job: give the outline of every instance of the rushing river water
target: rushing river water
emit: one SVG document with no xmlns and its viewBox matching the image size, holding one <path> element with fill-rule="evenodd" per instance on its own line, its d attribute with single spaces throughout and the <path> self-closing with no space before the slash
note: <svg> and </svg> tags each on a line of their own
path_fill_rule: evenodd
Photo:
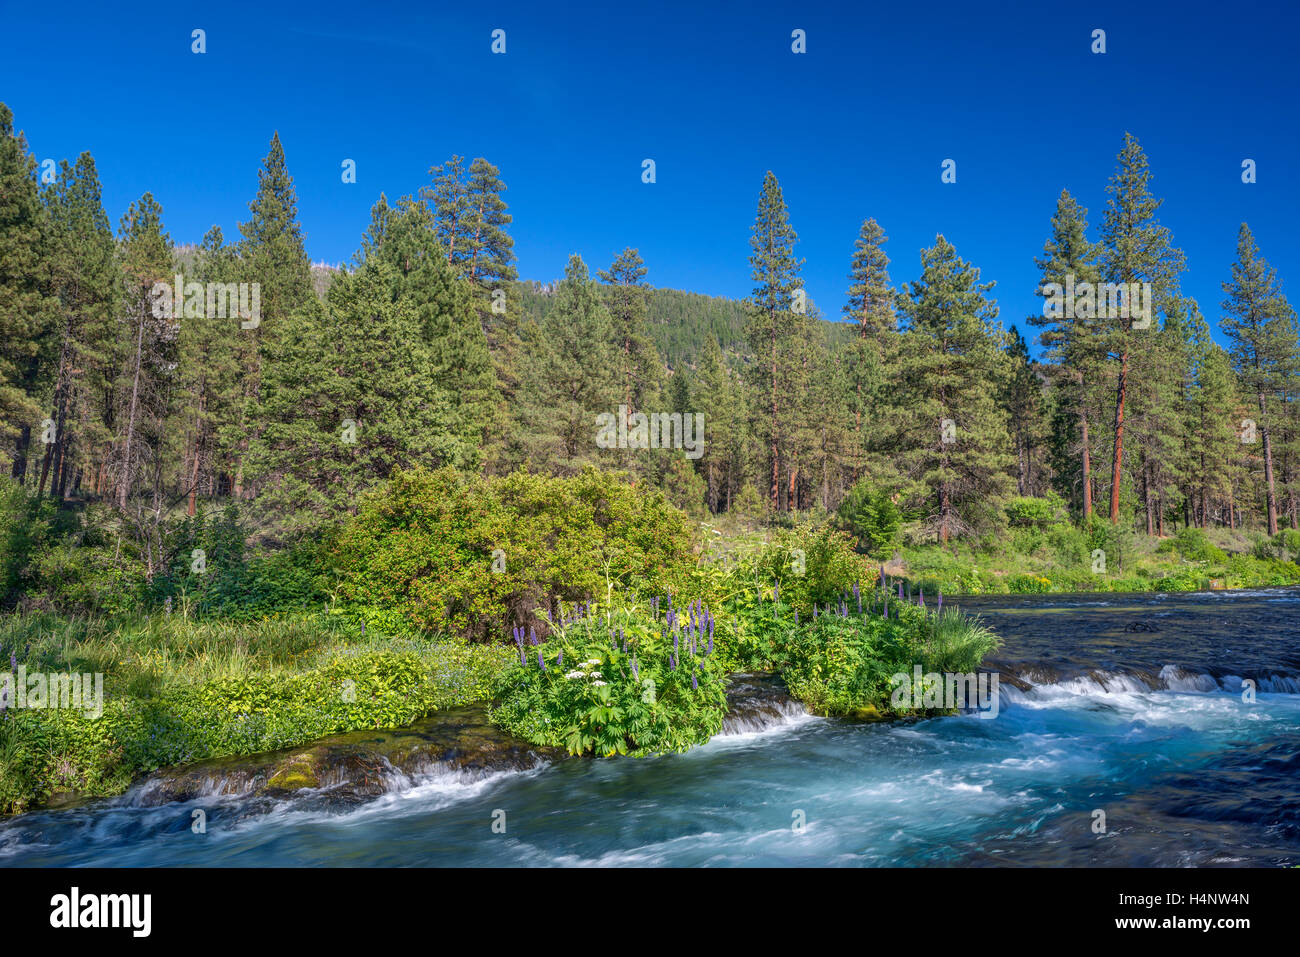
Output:
<svg viewBox="0 0 1300 957">
<path fill-rule="evenodd" d="M 1300 865 L 1300 590 L 1200 594 L 989 597 L 959 603 L 982 616 L 1006 641 L 986 665 L 1001 673 L 1000 706 L 993 720 L 967 715 L 908 722 L 865 724 L 815 718 L 788 707 L 729 722 L 728 733 L 686 754 L 644 759 L 526 761 L 498 771 L 433 766 L 366 800 L 341 804 L 316 791 L 290 799 L 211 794 L 151 805 L 148 784 L 119 800 L 32 813 L 0 825 L 0 865 L 288 865 L 972 865 Z M 208 815 L 205 835 L 190 829 L 195 808 Z M 1242 679 L 1256 682 L 1255 700 L 1243 700 Z"/>
</svg>

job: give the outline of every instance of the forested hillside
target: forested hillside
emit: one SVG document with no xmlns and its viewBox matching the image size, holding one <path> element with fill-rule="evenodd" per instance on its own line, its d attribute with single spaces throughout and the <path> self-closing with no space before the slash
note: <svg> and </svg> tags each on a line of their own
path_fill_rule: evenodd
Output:
<svg viewBox="0 0 1300 957">
<path fill-rule="evenodd" d="M 436 163 L 418 196 L 378 197 L 345 270 L 311 266 L 289 163 L 277 135 L 250 186 L 249 214 L 232 238 L 214 226 L 197 246 L 174 244 L 160 203 L 146 192 L 111 225 L 94 158 L 85 152 L 42 183 L 27 144 L 7 108 L 0 111 L 0 435 L 9 449 L 11 486 L 34 500 L 77 507 L 85 529 L 110 529 L 111 549 L 94 557 L 106 576 L 132 565 L 147 580 L 171 567 L 176 516 L 237 502 L 264 542 L 287 544 L 354 513 L 360 496 L 403 468 L 448 466 L 492 476 L 523 469 L 567 477 L 589 466 L 626 472 L 698 518 L 736 511 L 757 517 L 839 507 L 856 486 L 853 508 L 889 501 L 916 541 L 994 540 L 1017 499 L 1048 500 L 1070 519 L 1158 537 L 1184 526 L 1258 529 L 1268 535 L 1300 525 L 1300 419 L 1296 316 L 1246 223 L 1241 225 L 1235 263 L 1222 263 L 1223 302 L 1199 304 L 1179 291 L 1186 260 L 1159 216 L 1154 176 L 1136 139 L 1124 137 L 1104 210 L 1090 216 L 1065 189 L 1043 216 L 1041 315 L 1003 319 L 987 278 L 940 234 L 921 254 L 919 279 L 899 286 L 890 279 L 886 230 L 868 215 L 844 261 L 847 304 L 834 324 L 803 294 L 791 212 L 772 172 L 759 185 L 752 239 L 753 294 L 745 303 L 651 286 L 634 237 L 611 264 L 571 257 L 563 278 L 548 286 L 518 281 L 503 173 L 484 158 Z M 14 602 L 32 566 L 9 564 L 5 594 Z M 1040 335 L 1046 361 L 1031 362 L 1025 336 Z M 1217 322 L 1228 348 L 1210 337 Z"/>
</svg>

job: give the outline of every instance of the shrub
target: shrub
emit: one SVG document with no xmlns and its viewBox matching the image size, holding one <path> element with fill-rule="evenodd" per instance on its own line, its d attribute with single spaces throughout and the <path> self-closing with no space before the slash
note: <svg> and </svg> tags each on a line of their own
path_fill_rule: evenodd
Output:
<svg viewBox="0 0 1300 957">
<path fill-rule="evenodd" d="M 623 611 L 612 619 L 585 614 L 558 623 L 547 640 L 533 646 L 521 633 L 516 635 L 520 662 L 503 674 L 494 692 L 501 703 L 490 711 L 492 720 L 510 732 L 539 745 L 565 747 L 571 754 L 636 755 L 685 750 L 719 732 L 726 712 L 725 671 L 720 665 L 708 631 L 687 630 L 691 621 L 704 622 L 704 608 L 679 620 L 671 610 L 664 609 L 665 621 Z"/>
<path fill-rule="evenodd" d="M 874 485 L 864 478 L 852 487 L 837 510 L 837 519 L 841 527 L 856 537 L 858 550 L 877 558 L 883 558 L 896 546 L 902 515 L 888 488 Z"/>
<path fill-rule="evenodd" d="M 447 630 L 474 639 L 501 638 L 516 624 L 545 625 L 534 617 L 539 610 L 556 615 L 560 604 L 608 598 L 616 588 L 655 594 L 686 580 L 694 566 L 695 527 L 657 491 L 634 485 L 617 476 L 591 469 L 574 478 L 554 478 L 518 472 L 501 479 L 487 479 L 446 469 L 434 472 L 416 469 L 402 472 L 366 498 L 354 520 L 345 525 L 330 548 L 340 573 L 339 596 L 369 620 L 375 614 L 402 610 L 417 627 L 433 631 Z"/>
<path fill-rule="evenodd" d="M 1042 530 L 1067 523 L 1067 511 L 1064 500 L 1054 492 L 1050 492 L 1044 497 L 1021 496 L 1012 498 L 1005 503 L 1004 508 L 1008 523 L 1014 528 L 1034 528 Z"/>
</svg>

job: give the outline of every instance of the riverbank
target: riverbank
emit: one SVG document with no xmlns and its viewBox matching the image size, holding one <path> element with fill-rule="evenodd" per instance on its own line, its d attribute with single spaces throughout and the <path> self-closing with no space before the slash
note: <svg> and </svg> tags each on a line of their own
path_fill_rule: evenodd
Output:
<svg viewBox="0 0 1300 957">
<path fill-rule="evenodd" d="M 775 700 L 729 719 L 721 734 L 687 753 L 608 761 L 521 754 L 467 766 L 474 733 L 505 741 L 501 729 L 463 718 L 455 708 L 431 717 L 421 731 L 346 735 L 330 744 L 332 766 L 351 748 L 358 770 L 386 759 L 398 769 L 380 788 L 332 782 L 288 792 L 248 788 L 230 768 L 263 764 L 265 757 L 217 763 L 208 783 L 183 770 L 155 775 L 180 780 L 172 789 L 146 782 L 119 798 L 41 810 L 0 821 L 0 866 L 674 866 L 1288 866 L 1300 864 L 1294 758 L 1300 739 L 1300 590 L 1250 592 L 992 596 L 963 600 L 1006 640 L 987 662 L 1003 675 L 997 719 L 958 716 L 912 721 L 867 722 L 809 717 Z M 402 756 L 420 748 L 434 758 L 426 767 Z M 438 723 L 470 727 L 439 738 Z M 453 751 L 447 766 L 436 760 L 439 746 Z M 291 768 L 299 748 L 276 757 Z M 1246 679 L 1256 683 L 1256 696 L 1243 695 Z M 207 832 L 193 831 L 200 810 Z"/>
</svg>

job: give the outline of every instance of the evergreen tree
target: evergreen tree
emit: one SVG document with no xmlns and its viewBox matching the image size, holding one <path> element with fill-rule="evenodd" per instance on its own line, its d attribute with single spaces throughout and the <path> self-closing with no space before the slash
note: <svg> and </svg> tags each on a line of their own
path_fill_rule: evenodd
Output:
<svg viewBox="0 0 1300 957">
<path fill-rule="evenodd" d="M 1243 391 L 1257 403 L 1259 415 L 1258 431 L 1262 442 L 1268 534 L 1275 535 L 1278 529 L 1277 506 L 1272 443 L 1272 428 L 1279 404 L 1293 387 L 1292 381 L 1297 372 L 1298 345 L 1295 312 L 1279 289 L 1275 271 L 1261 256 L 1249 227 L 1244 222 L 1239 229 L 1236 260 L 1232 266 L 1230 280 L 1222 284 L 1227 297 L 1222 304 L 1225 314 L 1221 324 L 1230 344 L 1228 350 L 1240 379 Z"/>
<path fill-rule="evenodd" d="M 435 358 L 422 328 L 423 321 L 412 298 L 392 295 L 399 280 L 393 267 L 381 257 L 370 257 L 352 274 L 343 274 L 331 285 L 326 306 L 310 305 L 303 310 L 312 320 L 291 323 L 276 346 L 275 361 L 267 363 L 263 405 L 265 426 L 254 439 L 249 456 L 251 470 L 260 482 L 259 501 L 286 534 L 310 533 L 340 515 L 355 512 L 362 493 L 389 477 L 395 469 L 420 465 L 433 468 L 454 463 L 461 450 L 452 398 L 438 381 Z"/>
<path fill-rule="evenodd" d="M 994 324 L 998 308 L 987 296 L 993 284 L 980 282 L 979 270 L 962 260 L 941 234 L 932 248 L 921 251 L 922 278 L 908 285 L 908 297 L 902 301 L 907 327 L 902 339 L 899 378 L 905 412 L 900 427 L 899 464 L 911 480 L 914 494 L 930 504 L 929 524 L 941 542 L 977 526 L 1010 489 L 1011 446 L 1005 414 L 989 384 L 1004 380 L 1005 361 L 1000 349 L 1002 334 Z"/>
<path fill-rule="evenodd" d="M 242 372 L 244 410 L 239 420 L 226 430 L 238 447 L 233 489 L 236 499 L 245 496 L 243 455 L 250 439 L 266 421 L 260 408 L 260 386 L 265 362 L 276 352 L 276 336 L 288 335 L 288 326 L 295 321 L 295 313 L 316 302 L 301 227 L 297 218 L 297 198 L 278 132 L 273 135 L 269 151 L 258 174 L 258 191 L 250 206 L 251 218 L 241 225 L 240 262 L 244 281 L 260 284 L 260 318 L 254 327 L 248 322 L 232 323 L 239 338 L 239 362 Z"/>
<path fill-rule="evenodd" d="M 62 500 L 96 451 L 102 454 L 111 439 L 93 405 L 95 401 L 108 402 L 115 370 L 110 367 L 117 301 L 115 252 L 112 231 L 102 205 L 102 189 L 92 157 L 83 152 L 74 166 L 62 161 L 58 178 L 43 194 L 53 232 L 49 261 L 53 288 L 59 303 L 59 333 L 50 340 L 59 344 L 50 416 L 55 426 L 55 441 L 47 445 L 38 486 L 43 492 L 48 477 L 52 496 Z"/>
<path fill-rule="evenodd" d="M 553 309 L 541 323 L 526 327 L 520 415 L 522 427 L 517 436 L 534 467 L 551 469 L 562 474 L 574 474 L 587 464 L 594 464 L 603 458 L 596 443 L 598 414 L 615 413 L 621 388 L 613 348 L 613 327 L 607 311 L 582 259 L 576 254 L 570 257 Z"/>
<path fill-rule="evenodd" d="M 485 434 L 504 413 L 496 384 L 487 339 L 473 307 L 473 293 L 469 282 L 458 277 L 446 261 L 428 208 L 406 196 L 393 208 L 383 195 L 372 210 L 372 221 L 357 259 L 361 263 L 379 260 L 391 265 L 392 298 L 409 300 L 419 319 L 422 339 L 429 350 L 435 378 L 450 396 L 455 409 L 456 449 L 450 460 L 460 467 L 474 467 L 479 463 Z"/>
<path fill-rule="evenodd" d="M 859 436 L 858 446 L 862 446 L 862 423 L 864 415 L 870 416 L 877 404 L 877 393 L 883 383 L 883 369 L 896 350 L 897 320 L 895 312 L 897 297 L 887 271 L 889 260 L 882 247 L 888 238 L 874 218 L 868 218 L 862 225 L 851 262 L 849 294 L 843 312 L 856 326 L 853 343 L 845 358 L 845 373 L 853 393 L 851 398 L 855 429 Z"/>
<path fill-rule="evenodd" d="M 1103 280 L 1131 289 L 1133 284 L 1151 283 L 1153 300 L 1144 304 L 1148 316 L 1140 320 L 1132 314 L 1108 318 L 1103 327 L 1108 356 L 1116 366 L 1110 518 L 1113 524 L 1119 519 L 1123 463 L 1125 414 L 1129 385 L 1130 363 L 1136 336 L 1159 327 L 1155 320 L 1157 310 L 1177 296 L 1176 281 L 1183 267 L 1183 254 L 1173 246 L 1169 231 L 1154 218 L 1162 201 L 1152 196 L 1148 188 L 1150 174 L 1148 161 L 1136 138 L 1126 132 L 1124 146 L 1119 155 L 1119 166 L 1107 188 L 1109 198 L 1102 228 L 1103 251 L 1101 258 Z"/>
<path fill-rule="evenodd" d="M 1017 490 L 1020 496 L 1040 495 L 1046 485 L 1037 473 L 1037 466 L 1043 459 L 1043 448 L 1045 440 L 1044 415 L 1046 403 L 1035 365 L 1030 358 L 1027 345 L 1016 327 L 1012 326 L 1008 334 L 1008 340 L 1005 350 L 1010 365 L 1004 388 L 1004 403 L 1008 416 L 1014 448 Z"/>
<path fill-rule="evenodd" d="M 35 160 L 30 156 L 23 133 L 15 131 L 12 111 L 0 102 L 0 440 L 13 443 L 12 475 L 21 482 L 25 479 L 32 432 L 42 419 L 38 388 L 41 377 L 49 374 L 48 332 L 54 320 L 55 303 L 50 294 L 47 246 L 49 235 L 48 219 L 39 197 Z"/>
<path fill-rule="evenodd" d="M 646 407 L 646 402 L 657 390 L 661 363 L 647 332 L 649 288 L 644 281 L 647 270 L 637 251 L 628 247 L 614 260 L 609 269 L 599 272 L 599 278 L 606 284 L 605 299 L 612 321 L 619 364 L 619 378 L 622 384 L 622 401 L 630 414 Z"/>
<path fill-rule="evenodd" d="M 795 232 L 789 222 L 788 213 L 779 183 L 771 171 L 766 172 L 751 238 L 754 291 L 749 303 L 750 314 L 747 336 L 755 361 L 751 371 L 751 384 L 755 401 L 755 434 L 767 451 L 767 471 L 770 476 L 769 498 L 773 509 L 781 508 L 781 475 L 785 457 L 793 397 L 801 394 L 790 387 L 797 385 L 796 363 L 791 362 L 790 349 L 803 325 L 801 314 L 796 309 L 796 291 L 802 292 L 799 275 L 803 262 L 794 257 Z M 787 495 L 785 508 L 791 507 Z"/>
<path fill-rule="evenodd" d="M 1055 388 L 1059 396 L 1058 407 L 1063 415 L 1075 419 L 1070 428 L 1072 437 L 1055 471 L 1069 484 L 1063 489 L 1067 498 L 1079 502 L 1078 510 L 1085 522 L 1091 518 L 1093 510 L 1093 437 L 1091 426 L 1098 416 L 1102 364 L 1105 354 L 1104 331 L 1101 321 L 1083 300 L 1071 310 L 1046 305 L 1042 313 L 1028 317 L 1031 324 L 1044 327 L 1039 339 L 1045 348 L 1045 358 L 1054 364 Z M 1036 293 L 1046 299 L 1053 283 L 1064 298 L 1065 291 L 1090 283 L 1094 288 L 1102 281 L 1098 263 L 1099 247 L 1087 240 L 1087 210 L 1079 205 L 1067 191 L 1062 190 L 1052 221 L 1052 233 L 1045 244 L 1043 257 L 1034 259 L 1043 277 Z"/>
</svg>

